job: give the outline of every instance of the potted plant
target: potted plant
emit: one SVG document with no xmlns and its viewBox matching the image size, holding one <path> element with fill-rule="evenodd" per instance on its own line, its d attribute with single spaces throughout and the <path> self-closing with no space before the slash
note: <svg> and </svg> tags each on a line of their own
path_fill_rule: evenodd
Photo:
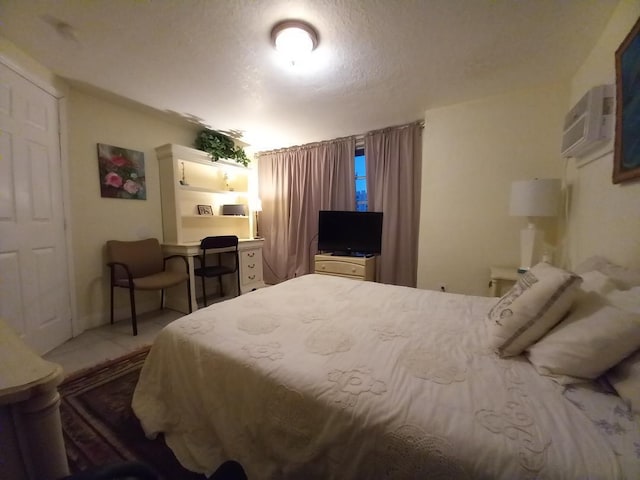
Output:
<svg viewBox="0 0 640 480">
<path fill-rule="evenodd" d="M 205 128 L 198 133 L 195 142 L 195 148 L 207 152 L 213 161 L 221 159 L 232 159 L 246 167 L 250 161 L 242 147 L 236 146 L 232 138 L 220 132 Z"/>
</svg>

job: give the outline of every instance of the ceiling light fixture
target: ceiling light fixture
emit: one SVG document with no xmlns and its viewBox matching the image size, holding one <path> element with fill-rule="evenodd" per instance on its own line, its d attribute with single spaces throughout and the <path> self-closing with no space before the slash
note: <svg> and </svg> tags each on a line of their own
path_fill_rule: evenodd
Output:
<svg viewBox="0 0 640 480">
<path fill-rule="evenodd" d="M 308 23 L 300 20 L 286 20 L 278 23 L 271 29 L 271 39 L 275 49 L 281 54 L 293 65 L 308 56 L 317 46 L 319 42 L 318 38 L 318 34 L 314 27 Z"/>
</svg>

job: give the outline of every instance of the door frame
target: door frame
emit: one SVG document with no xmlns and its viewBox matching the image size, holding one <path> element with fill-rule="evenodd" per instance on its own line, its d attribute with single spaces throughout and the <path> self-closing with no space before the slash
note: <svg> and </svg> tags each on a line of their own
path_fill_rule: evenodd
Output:
<svg viewBox="0 0 640 480">
<path fill-rule="evenodd" d="M 64 223 L 64 235 L 68 274 L 68 287 L 71 317 L 71 325 L 72 337 L 79 335 L 84 329 L 78 322 L 75 281 L 75 273 L 72 243 L 71 201 L 70 188 L 70 176 L 68 134 L 68 85 L 57 86 L 21 65 L 19 61 L 0 51 L 0 63 L 13 71 L 18 75 L 52 96 L 57 100 L 58 119 L 59 153 L 62 181 L 61 185 Z"/>
</svg>

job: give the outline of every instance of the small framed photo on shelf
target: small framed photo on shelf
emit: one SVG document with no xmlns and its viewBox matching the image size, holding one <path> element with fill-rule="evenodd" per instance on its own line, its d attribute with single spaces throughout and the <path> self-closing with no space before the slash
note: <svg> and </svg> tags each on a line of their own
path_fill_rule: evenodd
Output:
<svg viewBox="0 0 640 480">
<path fill-rule="evenodd" d="M 197 210 L 199 215 L 205 215 L 212 216 L 213 214 L 212 206 L 210 205 L 197 205 Z"/>
</svg>

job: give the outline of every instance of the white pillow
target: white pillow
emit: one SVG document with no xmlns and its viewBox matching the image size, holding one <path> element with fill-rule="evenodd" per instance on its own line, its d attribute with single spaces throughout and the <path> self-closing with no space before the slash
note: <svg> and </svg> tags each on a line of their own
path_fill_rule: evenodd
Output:
<svg viewBox="0 0 640 480">
<path fill-rule="evenodd" d="M 565 384 L 589 381 L 601 375 L 640 347 L 640 312 L 629 311 L 610 301 L 610 294 L 604 295 L 592 291 L 582 294 L 567 317 L 539 341 L 526 350 L 529 360 L 540 374 L 553 377 L 558 383 Z M 627 292 L 614 291 L 622 294 Z"/>
<path fill-rule="evenodd" d="M 612 304 L 624 310 L 640 314 L 640 287 L 635 287 L 625 291 L 614 290 L 606 294 L 607 300 Z"/>
<path fill-rule="evenodd" d="M 582 279 L 582 282 L 579 289 L 580 293 L 589 292 L 594 292 L 603 295 L 610 293 L 617 290 L 616 284 L 606 275 L 597 270 L 593 270 L 580 275 Z"/>
<path fill-rule="evenodd" d="M 501 357 L 519 355 L 527 347 L 536 341 L 561 320 L 569 309 L 576 295 L 581 278 L 574 274 L 545 263 L 539 263 L 521 276 L 512 289 L 500 299 L 488 314 L 490 325 L 491 345 Z"/>
<path fill-rule="evenodd" d="M 606 378 L 616 391 L 620 397 L 630 404 L 632 411 L 640 416 L 640 349 L 633 354 L 621 362 L 606 374 Z"/>
<path fill-rule="evenodd" d="M 616 285 L 619 289 L 627 289 L 640 286 L 640 269 L 633 269 L 620 266 L 613 263 L 604 257 L 600 256 L 592 256 L 581 262 L 575 269 L 575 273 L 581 275 L 587 272 L 594 271 L 598 271 L 608 276 Z"/>
</svg>

